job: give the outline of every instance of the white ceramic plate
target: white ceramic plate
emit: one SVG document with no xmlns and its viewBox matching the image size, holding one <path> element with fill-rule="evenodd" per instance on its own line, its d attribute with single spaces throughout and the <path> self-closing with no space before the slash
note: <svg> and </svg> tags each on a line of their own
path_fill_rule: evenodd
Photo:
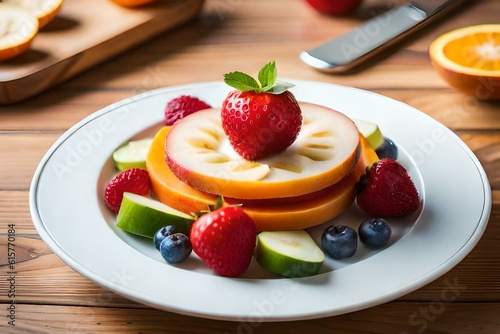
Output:
<svg viewBox="0 0 500 334">
<path fill-rule="evenodd" d="M 445 127 L 412 107 L 373 93 L 343 86 L 288 79 L 297 85 L 292 89 L 298 100 L 326 105 L 353 117 L 374 121 L 379 124 L 385 135 L 398 143 L 401 161 L 409 170 L 423 199 L 421 210 L 411 217 L 390 221 L 394 231 L 389 247 L 380 251 L 370 251 L 360 246 L 355 256 L 347 261 L 326 260 L 322 273 L 313 277 L 298 279 L 277 278 L 266 273 L 254 262 L 244 277 L 232 279 L 215 276 L 194 256 L 180 266 L 172 266 L 165 263 L 150 241 L 126 234 L 115 227 L 115 217 L 103 205 L 103 191 L 106 184 L 116 172 L 111 159 L 112 151 L 132 138 L 152 137 L 163 121 L 163 110 L 167 101 L 182 94 L 194 95 L 217 107 L 230 89 L 222 81 L 161 89 L 145 93 L 108 106 L 80 122 L 66 132 L 44 156 L 33 178 L 30 195 L 30 206 L 34 223 L 41 237 L 60 258 L 76 271 L 105 288 L 131 299 L 159 309 L 202 317 L 253 323 L 265 321 L 280 321 L 316 318 L 356 311 L 393 300 L 423 286 L 441 276 L 461 261 L 478 242 L 487 224 L 491 208 L 491 193 L 486 174 L 475 156 L 460 139 Z M 363 216 L 354 204 L 346 213 L 336 219 L 335 223 L 357 226 Z M 310 230 L 317 239 L 325 225 Z"/>
</svg>

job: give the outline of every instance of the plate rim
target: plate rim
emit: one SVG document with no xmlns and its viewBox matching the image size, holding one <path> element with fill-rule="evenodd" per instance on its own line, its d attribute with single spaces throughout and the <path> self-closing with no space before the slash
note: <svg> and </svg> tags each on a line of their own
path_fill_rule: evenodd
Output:
<svg viewBox="0 0 500 334">
<path fill-rule="evenodd" d="M 80 274 L 93 282 L 126 298 L 156 308 L 188 315 L 221 320 L 235 320 L 234 316 L 212 313 L 194 312 L 188 309 L 169 307 L 165 309 L 165 305 L 158 305 L 150 300 L 146 301 L 137 294 L 124 293 L 123 288 L 113 283 L 105 280 L 96 273 L 84 268 L 54 240 L 40 214 L 36 196 L 38 192 L 39 182 L 45 167 L 54 153 L 60 148 L 69 137 L 87 124 L 104 115 L 135 100 L 139 100 L 152 95 L 215 85 L 221 85 L 220 81 L 205 82 L 160 88 L 133 96 L 111 104 L 89 115 L 71 127 L 58 138 L 44 155 L 36 169 L 30 186 L 29 197 L 30 210 L 34 225 L 40 235 L 49 248 L 69 266 Z M 366 302 L 361 305 L 351 305 L 351 308 L 339 313 L 330 314 L 327 310 L 322 313 L 311 314 L 304 312 L 300 315 L 295 315 L 291 317 L 281 316 L 277 317 L 271 316 L 264 318 L 263 321 L 284 321 L 310 319 L 346 313 L 385 303 L 420 288 L 441 276 L 462 261 L 475 246 L 483 234 L 491 213 L 492 197 L 487 176 L 478 159 L 466 144 L 454 133 L 449 131 L 454 140 L 474 163 L 482 183 L 482 188 L 484 195 L 484 202 L 483 209 L 473 232 L 465 243 L 444 263 L 425 276 L 418 278 L 418 282 L 407 282 L 405 288 L 399 287 L 383 298 Z M 367 90 L 335 84 L 297 79 L 286 79 L 292 82 L 304 84 L 321 85 L 327 87 L 335 87 L 343 89 L 352 89 L 364 93 L 368 93 L 403 105 L 414 110 L 419 110 L 401 102 Z M 422 116 L 427 117 L 440 126 L 446 127 L 422 112 Z M 445 265 L 446 269 L 440 268 Z M 436 271 L 440 274 L 436 276 Z"/>
</svg>

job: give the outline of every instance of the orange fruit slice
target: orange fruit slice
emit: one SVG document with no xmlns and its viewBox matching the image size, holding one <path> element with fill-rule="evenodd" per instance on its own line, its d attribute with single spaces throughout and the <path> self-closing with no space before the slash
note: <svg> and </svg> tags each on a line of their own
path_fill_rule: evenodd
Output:
<svg viewBox="0 0 500 334">
<path fill-rule="evenodd" d="M 3 4 L 4 3 L 20 7 L 29 12 L 37 18 L 39 22 L 39 27 L 40 29 L 46 25 L 50 22 L 56 17 L 60 10 L 63 2 L 63 0 L 3 0 Z"/>
<path fill-rule="evenodd" d="M 430 59 L 434 67 L 441 77 L 451 86 L 465 93 L 476 97 L 479 99 L 500 99 L 500 24 L 487 24 L 466 27 L 457 29 L 444 34 L 435 39 L 431 44 L 429 50 Z"/>
<path fill-rule="evenodd" d="M 268 200 L 260 199 L 243 201 L 243 208 L 254 220 L 259 231 L 302 229 L 320 224 L 334 218 L 348 208 L 354 200 L 355 194 L 355 184 L 367 166 L 378 160 L 376 153 L 364 137 L 360 135 L 360 154 L 353 172 L 338 183 L 316 194 L 300 196 L 296 198 L 288 197 L 289 198 Z M 189 213 L 204 210 L 210 205 L 214 204 L 217 196 L 202 192 L 188 185 L 177 178 L 168 167 L 165 161 L 165 139 L 171 127 L 162 127 L 155 136 L 147 156 L 146 163 L 151 181 L 153 192 L 160 201 L 182 212 Z M 235 204 L 242 203 L 238 199 L 226 199 L 226 204 Z"/>
<path fill-rule="evenodd" d="M 203 192 L 242 199 L 260 199 L 298 196 L 318 191 L 338 182 L 351 172 L 355 163 L 359 140 L 359 132 L 354 122 L 342 113 L 326 107 L 308 103 L 300 103 L 303 119 L 303 125 L 295 142 L 285 152 L 254 161 L 248 161 L 239 156 L 232 148 L 222 128 L 219 109 L 208 109 L 196 112 L 184 118 L 173 126 L 167 137 L 165 147 L 167 163 L 174 174 L 182 181 Z"/>
<path fill-rule="evenodd" d="M 148 4 L 156 2 L 158 0 L 111 0 L 114 2 L 119 5 L 123 7 L 131 8 L 144 6 Z"/>
<path fill-rule="evenodd" d="M 0 3 L 0 61 L 13 58 L 27 51 L 29 48 L 38 31 L 39 25 L 37 19 L 28 12 L 20 8 L 2 3 Z"/>
</svg>

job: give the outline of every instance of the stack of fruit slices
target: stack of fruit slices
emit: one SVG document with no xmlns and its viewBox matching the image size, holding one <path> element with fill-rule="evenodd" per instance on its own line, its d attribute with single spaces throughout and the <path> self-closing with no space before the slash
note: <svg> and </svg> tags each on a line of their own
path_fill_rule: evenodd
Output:
<svg viewBox="0 0 500 334">
<path fill-rule="evenodd" d="M 317 275 L 327 254 L 333 258 L 345 258 L 355 253 L 358 235 L 344 226 L 328 227 L 323 234 L 320 248 L 307 232 L 308 228 L 328 222 L 346 210 L 357 199 L 358 206 L 371 216 L 360 233 L 361 243 L 382 247 L 387 244 L 390 234 L 390 225 L 374 217 L 406 216 L 419 207 L 419 195 L 405 168 L 396 161 L 397 147 L 383 135 L 376 124 L 359 120 L 354 121 L 338 111 L 310 103 L 299 103 L 287 89 L 291 85 L 277 80 L 275 64 L 271 62 L 259 71 L 258 81 L 240 71 L 225 75 L 225 82 L 238 89 L 229 93 L 218 110 L 193 96 L 181 96 L 166 104 L 166 125 L 158 131 L 153 139 L 133 142 L 116 150 L 113 156 L 120 173 L 107 184 L 105 196 L 106 203 L 111 210 L 118 213 L 117 224 L 122 230 L 150 238 L 167 262 L 176 263 L 186 258 L 193 250 L 216 274 L 233 277 L 244 274 L 253 256 L 264 269 L 288 277 Z M 344 231 L 350 231 L 350 238 L 346 238 Z M 151 193 L 160 201 L 148 198 Z"/>
<path fill-rule="evenodd" d="M 222 195 L 227 204 L 241 204 L 244 211 L 254 219 L 258 231 L 303 229 L 332 219 L 351 205 L 355 196 L 354 186 L 366 167 L 379 159 L 373 149 L 359 133 L 355 124 L 344 115 L 334 110 L 312 104 L 302 103 L 301 107 L 304 120 L 302 131 L 295 142 L 285 152 L 255 161 L 247 161 L 235 153 L 224 134 L 220 120 L 220 110 L 208 109 L 189 115 L 172 127 L 165 127 L 156 134 L 146 160 L 154 194 L 164 203 L 182 212 L 193 212 L 207 209 L 207 205 L 213 205 L 218 195 Z"/>
</svg>

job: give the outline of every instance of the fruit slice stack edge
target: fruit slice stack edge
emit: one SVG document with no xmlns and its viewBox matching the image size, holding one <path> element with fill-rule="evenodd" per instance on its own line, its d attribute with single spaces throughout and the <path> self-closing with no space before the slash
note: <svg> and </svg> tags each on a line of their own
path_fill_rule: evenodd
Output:
<svg viewBox="0 0 500 334">
<path fill-rule="evenodd" d="M 294 144 L 283 153 L 254 162 L 245 161 L 232 151 L 220 123 L 220 111 L 216 109 L 207 109 L 188 116 L 171 127 L 163 127 L 155 136 L 146 160 L 154 193 L 160 201 L 180 211 L 188 213 L 204 210 L 215 202 L 217 195 L 223 195 L 227 204 L 241 204 L 246 213 L 252 217 L 259 231 L 303 229 L 323 223 L 336 217 L 351 205 L 355 197 L 355 184 L 367 166 L 379 159 L 364 137 L 360 135 L 354 122 L 340 112 L 310 103 L 301 103 L 304 121 L 302 130 Z"/>
</svg>

